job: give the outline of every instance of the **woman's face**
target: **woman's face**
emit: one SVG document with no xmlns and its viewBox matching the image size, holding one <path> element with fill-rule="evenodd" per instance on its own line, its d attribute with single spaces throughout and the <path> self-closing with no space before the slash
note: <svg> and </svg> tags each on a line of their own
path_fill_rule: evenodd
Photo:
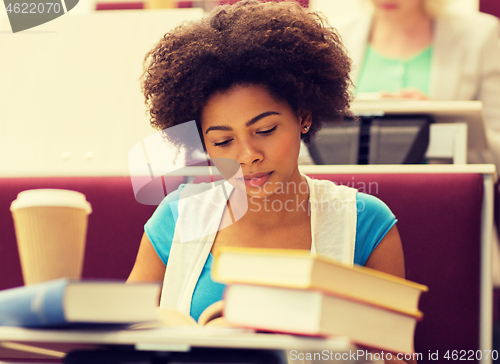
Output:
<svg viewBox="0 0 500 364">
<path fill-rule="evenodd" d="M 392 14 L 405 15 L 414 13 L 416 11 L 420 11 L 424 9 L 424 5 L 423 0 L 372 0 L 374 6 L 377 12 L 388 14 Z"/>
<path fill-rule="evenodd" d="M 208 100 L 202 111 L 202 130 L 207 151 L 211 158 L 230 158 L 238 161 L 244 175 L 247 195 L 258 197 L 268 197 L 276 193 L 281 184 L 282 189 L 287 183 L 300 183 L 301 179 L 298 169 L 297 161 L 300 147 L 300 138 L 305 126 L 310 126 L 310 113 L 295 113 L 287 102 L 279 100 L 270 95 L 266 87 L 259 85 L 236 85 L 226 91 L 213 94 Z"/>
</svg>

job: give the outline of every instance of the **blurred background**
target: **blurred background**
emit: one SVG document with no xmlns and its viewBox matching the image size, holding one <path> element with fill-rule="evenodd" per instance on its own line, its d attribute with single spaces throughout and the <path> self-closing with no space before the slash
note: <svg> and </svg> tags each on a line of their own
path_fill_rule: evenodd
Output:
<svg viewBox="0 0 500 364">
<path fill-rule="evenodd" d="M 128 152 L 138 142 L 155 132 L 149 125 L 139 81 L 142 71 L 142 62 L 147 51 L 168 31 L 183 22 L 200 18 L 216 5 L 236 1 L 114 0 L 80 0 L 74 9 L 63 16 L 34 28 L 13 34 L 2 1 L 0 10 L 0 176 L 128 176 Z M 300 0 L 301 5 L 323 12 L 329 19 L 361 11 L 364 0 Z M 483 11 L 500 16 L 500 2 L 496 0 L 450 0 L 449 7 L 454 11 L 468 13 Z"/>
</svg>

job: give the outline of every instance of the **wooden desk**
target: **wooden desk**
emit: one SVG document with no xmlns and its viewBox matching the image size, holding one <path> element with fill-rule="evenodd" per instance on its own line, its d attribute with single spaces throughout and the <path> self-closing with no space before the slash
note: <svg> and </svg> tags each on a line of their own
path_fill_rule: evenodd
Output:
<svg viewBox="0 0 500 364">
<path fill-rule="evenodd" d="M 431 125 L 429 145 L 426 156 L 430 158 L 452 158 L 454 164 L 479 163 L 493 163 L 494 161 L 487 138 L 482 111 L 482 101 L 435 101 L 397 100 L 383 99 L 367 100 L 357 99 L 351 105 L 351 110 L 357 115 L 372 115 L 376 116 L 389 115 L 431 115 L 436 123 Z"/>
</svg>

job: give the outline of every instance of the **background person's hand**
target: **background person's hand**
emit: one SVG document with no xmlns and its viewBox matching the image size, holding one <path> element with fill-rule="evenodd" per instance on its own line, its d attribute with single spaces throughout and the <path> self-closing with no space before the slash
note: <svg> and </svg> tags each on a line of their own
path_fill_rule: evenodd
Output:
<svg viewBox="0 0 500 364">
<path fill-rule="evenodd" d="M 381 91 L 379 95 L 383 98 L 403 99 L 416 100 L 430 100 L 428 96 L 418 89 L 414 88 L 408 88 L 406 89 L 402 89 L 398 91 L 394 92 Z"/>
</svg>

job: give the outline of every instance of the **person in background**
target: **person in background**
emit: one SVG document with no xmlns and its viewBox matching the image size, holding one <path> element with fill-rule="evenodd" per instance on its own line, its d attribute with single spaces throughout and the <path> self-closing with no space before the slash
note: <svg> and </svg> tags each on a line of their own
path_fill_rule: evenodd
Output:
<svg viewBox="0 0 500 364">
<path fill-rule="evenodd" d="M 332 26 L 338 30 L 353 61 L 353 72 L 351 77 L 355 85 L 355 94 L 360 98 L 365 94 L 378 93 L 383 97 L 425 100 L 477 100 L 482 101 L 487 134 L 493 158 L 500 167 L 500 31 L 499 20 L 493 16 L 477 12 L 461 14 L 447 10 L 447 0 L 366 0 L 372 5 L 373 11 L 330 20 Z"/>
<path fill-rule="evenodd" d="M 329 20 L 338 31 L 353 61 L 353 70 L 351 77 L 355 85 L 355 93 L 360 98 L 368 94 L 379 93 L 378 97 L 421 100 L 477 100 L 482 101 L 487 136 L 491 153 L 500 174 L 500 31 L 499 20 L 495 17 L 484 13 L 474 12 L 467 14 L 456 13 L 447 9 L 448 0 L 365 0 L 371 4 L 372 11 Z M 500 253 L 497 228 L 493 230 L 493 280 L 495 287 L 500 287 Z"/>
<path fill-rule="evenodd" d="M 383 92 L 385 96 L 421 99 L 446 100 L 481 100 L 485 105 L 487 118 L 493 118 L 500 125 L 500 106 L 496 101 L 500 96 L 500 30 L 498 18 L 481 13 L 460 14 L 446 10 L 447 0 L 371 0 L 373 11 L 332 20 L 332 25 L 338 30 L 354 64 L 352 78 L 356 87 L 356 94 L 364 93 Z"/>
</svg>

